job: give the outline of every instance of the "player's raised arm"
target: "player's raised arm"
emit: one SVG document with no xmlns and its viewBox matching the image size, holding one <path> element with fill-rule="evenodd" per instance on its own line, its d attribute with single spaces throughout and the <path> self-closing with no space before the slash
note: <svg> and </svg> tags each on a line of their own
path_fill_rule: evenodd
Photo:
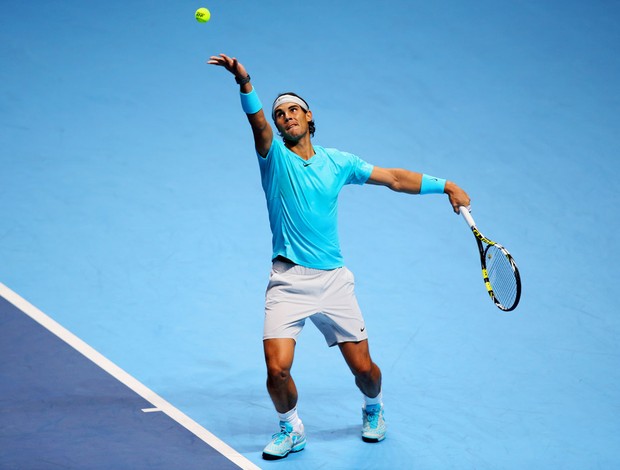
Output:
<svg viewBox="0 0 620 470">
<path fill-rule="evenodd" d="M 450 203 L 455 213 L 459 213 L 459 206 L 469 207 L 470 203 L 470 199 L 466 192 L 452 182 L 437 178 L 424 174 L 402 169 L 386 168 L 381 168 L 375 166 L 367 182 L 371 184 L 386 186 L 394 191 L 415 194 L 444 193 L 448 195 Z"/>
<path fill-rule="evenodd" d="M 229 57 L 225 54 L 220 54 L 217 56 L 211 56 L 207 63 L 223 67 L 234 75 L 236 82 L 240 85 L 240 89 L 242 108 L 246 113 L 253 132 L 256 150 L 262 156 L 266 156 L 270 148 L 272 142 L 273 134 L 272 128 L 266 118 L 260 101 L 256 92 L 250 82 L 250 77 L 245 68 L 236 58 Z"/>
</svg>

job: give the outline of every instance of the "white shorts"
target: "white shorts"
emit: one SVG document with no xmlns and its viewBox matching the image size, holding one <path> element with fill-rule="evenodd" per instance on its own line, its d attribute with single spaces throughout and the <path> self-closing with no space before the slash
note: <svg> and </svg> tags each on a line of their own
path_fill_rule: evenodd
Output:
<svg viewBox="0 0 620 470">
<path fill-rule="evenodd" d="M 307 318 L 310 318 L 317 328 L 321 331 L 330 347 L 343 342 L 358 342 L 368 338 L 363 318 L 354 291 L 354 275 L 345 267 L 329 270 L 314 269 L 276 260 L 273 264 L 267 289 L 265 304 L 264 339 L 283 338 L 291 338 L 296 340 L 304 325 Z"/>
</svg>

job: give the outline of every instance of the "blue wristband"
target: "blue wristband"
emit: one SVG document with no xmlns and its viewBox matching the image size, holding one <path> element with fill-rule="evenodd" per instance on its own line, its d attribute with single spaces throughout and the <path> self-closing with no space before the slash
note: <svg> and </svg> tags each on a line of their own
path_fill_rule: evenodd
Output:
<svg viewBox="0 0 620 470">
<path fill-rule="evenodd" d="M 438 178 L 425 174 L 423 174 L 422 177 L 420 192 L 421 195 L 426 194 L 440 194 L 444 193 L 445 185 L 447 180 Z"/>
<path fill-rule="evenodd" d="M 254 114 L 262 109 L 262 104 L 257 94 L 254 89 L 249 93 L 240 93 L 241 104 L 243 109 L 246 114 Z"/>
</svg>

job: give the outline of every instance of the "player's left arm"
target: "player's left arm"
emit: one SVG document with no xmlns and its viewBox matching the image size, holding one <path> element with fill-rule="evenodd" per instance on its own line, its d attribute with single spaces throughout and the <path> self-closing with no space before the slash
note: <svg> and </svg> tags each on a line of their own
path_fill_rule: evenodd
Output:
<svg viewBox="0 0 620 470">
<path fill-rule="evenodd" d="M 385 186 L 396 192 L 402 192 L 410 194 L 419 194 L 421 189 L 423 174 L 403 169 L 393 168 L 383 168 L 375 166 L 366 183 Z M 455 213 L 459 213 L 459 206 L 469 207 L 470 203 L 470 199 L 466 192 L 453 182 L 447 181 L 443 192 L 447 195 Z"/>
<path fill-rule="evenodd" d="M 251 126 L 254 137 L 256 151 L 262 156 L 266 156 L 271 146 L 273 138 L 273 131 L 269 123 L 261 106 L 261 108 L 251 114 L 246 114 L 249 122 Z M 253 91 L 253 87 L 249 80 L 250 76 L 244 66 L 235 58 L 222 53 L 217 56 L 211 56 L 207 63 L 225 68 L 238 80 L 243 80 L 240 84 L 240 92 L 247 95 Z"/>
</svg>

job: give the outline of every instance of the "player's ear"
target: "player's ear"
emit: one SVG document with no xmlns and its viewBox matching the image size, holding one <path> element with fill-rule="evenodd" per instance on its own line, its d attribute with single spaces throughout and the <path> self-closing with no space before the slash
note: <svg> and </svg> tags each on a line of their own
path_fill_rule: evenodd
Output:
<svg viewBox="0 0 620 470">
<path fill-rule="evenodd" d="M 306 116 L 307 122 L 311 122 L 312 120 L 312 112 L 313 111 L 310 110 L 306 111 Z"/>
</svg>

